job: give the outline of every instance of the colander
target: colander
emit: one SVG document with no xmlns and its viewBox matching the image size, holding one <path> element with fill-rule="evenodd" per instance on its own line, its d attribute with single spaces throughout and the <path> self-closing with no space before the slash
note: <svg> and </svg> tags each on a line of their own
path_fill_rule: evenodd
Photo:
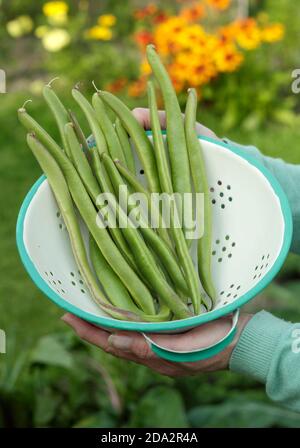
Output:
<svg viewBox="0 0 300 448">
<path fill-rule="evenodd" d="M 28 193 L 20 209 L 17 224 L 17 245 L 24 265 L 35 284 L 56 304 L 67 311 L 94 324 L 106 328 L 141 332 L 158 356 L 173 361 L 196 361 L 212 356 L 224 349 L 233 339 L 236 329 L 239 308 L 264 289 L 277 273 L 284 261 L 289 249 L 292 235 L 292 221 L 290 208 L 286 197 L 278 182 L 266 168 L 244 152 L 229 144 L 205 137 L 200 137 L 207 170 L 213 213 L 212 272 L 217 294 L 216 302 L 213 310 L 187 319 L 156 323 L 129 322 L 117 320 L 105 314 L 93 301 L 77 268 L 71 249 L 68 234 L 55 200 L 45 176 L 39 178 Z M 148 333 L 169 333 L 182 332 L 232 313 L 232 328 L 226 336 L 211 346 L 193 350 L 177 351 L 156 344 Z M 143 171 L 137 160 L 137 176 L 145 182 Z M 85 225 L 81 220 L 81 228 L 87 244 L 88 234 Z"/>
</svg>

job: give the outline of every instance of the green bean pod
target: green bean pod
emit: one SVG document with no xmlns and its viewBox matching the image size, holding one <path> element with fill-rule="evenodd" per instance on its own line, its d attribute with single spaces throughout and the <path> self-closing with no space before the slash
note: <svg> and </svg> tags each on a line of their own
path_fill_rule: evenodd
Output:
<svg viewBox="0 0 300 448">
<path fill-rule="evenodd" d="M 197 94 L 195 89 L 190 89 L 188 95 L 185 117 L 185 130 L 187 145 L 189 156 L 192 176 L 195 193 L 204 193 L 204 235 L 198 240 L 198 269 L 200 278 L 202 285 L 206 292 L 213 301 L 215 300 L 215 289 L 213 284 L 211 268 L 212 224 L 212 215 L 209 189 L 202 149 L 196 131 Z"/>
<path fill-rule="evenodd" d="M 113 210 L 115 210 L 118 218 L 119 225 L 132 250 L 133 254 L 142 273 L 165 304 L 174 314 L 178 318 L 185 318 L 193 316 L 187 306 L 182 302 L 180 298 L 166 281 L 158 267 L 156 261 L 141 235 L 127 215 L 119 205 L 115 198 L 108 194 L 107 201 Z"/>
<path fill-rule="evenodd" d="M 114 241 L 117 246 L 125 258 L 133 269 L 138 273 L 138 268 L 135 261 L 133 256 L 121 231 L 118 227 L 114 227 L 114 223 L 111 218 L 110 214 L 108 214 L 108 227 Z M 114 190 L 109 178 L 101 163 L 99 154 L 95 147 L 90 149 L 92 165 L 95 175 L 101 188 L 101 191 L 114 194 Z M 94 201 L 97 207 L 97 196 Z"/>
<path fill-rule="evenodd" d="M 114 163 L 122 176 L 133 189 L 137 192 L 144 194 L 148 201 L 148 205 L 150 206 L 150 212 L 158 216 L 158 222 L 159 226 L 157 231 L 160 236 L 171 249 L 173 249 L 172 241 L 171 241 L 170 237 L 159 208 L 155 206 L 155 202 L 151 200 L 151 195 L 148 189 L 142 185 L 142 183 L 125 167 L 117 160 L 114 160 Z"/>
<path fill-rule="evenodd" d="M 188 294 L 188 290 L 186 282 L 177 262 L 175 253 L 170 248 L 149 225 L 149 223 L 141 216 L 139 221 L 140 225 L 139 229 L 144 238 L 149 244 L 158 257 L 166 271 L 167 271 L 175 286 L 186 295 Z M 118 194 L 119 187 L 123 184 L 123 180 L 114 163 L 109 156 L 103 154 L 102 158 L 107 172 L 114 186 L 116 194 Z M 125 198 L 129 213 L 132 207 L 129 203 L 129 194 L 128 192 Z"/>
<path fill-rule="evenodd" d="M 173 191 L 181 194 L 192 192 L 190 176 L 190 170 L 185 137 L 183 120 L 176 93 L 169 76 L 165 68 L 155 50 L 154 45 L 148 45 L 146 53 L 149 64 L 160 87 L 163 97 L 166 114 L 166 127 L 172 177 Z"/>
<path fill-rule="evenodd" d="M 154 155 L 152 145 L 140 123 L 136 119 L 128 108 L 122 101 L 112 94 L 110 92 L 100 91 L 99 94 L 103 100 L 115 113 L 120 119 L 122 124 L 133 141 L 140 161 L 144 169 L 148 184 L 149 190 L 152 192 L 160 192 L 160 186 L 158 178 L 157 169 Z"/>
<path fill-rule="evenodd" d="M 106 229 L 97 226 L 97 213 L 93 204 L 75 168 L 63 152 L 51 146 L 46 146 L 59 165 L 66 179 L 70 191 L 74 201 L 87 226 L 97 243 L 101 251 L 108 262 L 122 281 L 127 287 L 131 295 L 145 313 L 150 314 L 155 314 L 152 296 L 149 291 L 133 270 L 128 264 L 120 252 L 111 239 Z"/>
<path fill-rule="evenodd" d="M 109 117 L 108 117 L 106 109 L 102 99 L 96 91 L 92 98 L 92 104 L 96 113 L 98 121 L 103 133 L 107 143 L 109 153 L 112 158 L 117 158 L 123 162 L 121 163 L 126 163 L 122 148 L 114 127 Z"/>
<path fill-rule="evenodd" d="M 74 125 L 71 123 L 67 123 L 64 128 L 64 132 L 67 145 L 69 149 L 70 156 L 76 169 L 93 201 L 95 201 L 98 196 L 101 192 L 98 183 L 93 174 L 92 170 L 88 161 L 81 147 L 76 135 Z"/>
<path fill-rule="evenodd" d="M 134 158 L 133 153 L 129 139 L 129 137 L 121 122 L 119 118 L 116 118 L 115 123 L 115 129 L 121 145 L 124 155 L 126 163 L 126 165 L 131 172 L 135 175 L 136 173 L 135 161 Z"/>
<path fill-rule="evenodd" d="M 95 140 L 96 146 L 100 154 L 103 152 L 108 152 L 107 143 L 99 124 L 96 113 L 92 106 L 82 93 L 76 87 L 72 89 L 72 95 L 75 100 L 80 107 L 84 114 L 88 122 Z"/>
<path fill-rule="evenodd" d="M 72 110 L 69 110 L 68 113 L 71 121 L 74 127 L 76 135 L 78 140 L 82 146 L 82 148 L 87 157 L 88 157 L 89 151 L 89 147 L 86 138 L 82 129 L 79 123 L 75 114 Z"/>
<path fill-rule="evenodd" d="M 67 184 L 62 172 L 54 158 L 49 153 L 46 149 L 36 138 L 33 134 L 28 134 L 27 139 L 28 144 L 33 153 L 47 177 L 49 183 L 53 192 L 60 210 L 69 234 L 72 249 L 76 262 L 84 280 L 90 292 L 92 297 L 99 306 L 114 317 L 119 319 L 142 320 L 139 316 L 130 312 L 133 309 L 131 300 L 126 302 L 125 300 L 118 302 L 116 301 L 117 306 L 121 305 L 128 309 L 119 309 L 111 304 L 100 289 L 89 265 L 84 244 Z"/>
<path fill-rule="evenodd" d="M 192 259 L 185 241 L 182 229 L 175 226 L 174 223 L 174 218 L 176 211 L 176 209 L 171 210 L 170 223 L 170 232 L 175 243 L 176 252 L 183 270 L 185 278 L 189 291 L 188 295 L 192 298 L 194 308 L 197 315 L 200 311 L 201 295 L 199 283 Z M 148 196 L 148 202 L 151 201 L 151 196 L 147 189 L 125 168 L 119 163 L 115 161 L 116 166 L 122 175 L 135 190 Z"/>
<path fill-rule="evenodd" d="M 68 151 L 68 147 L 65 136 L 64 132 L 64 128 L 65 124 L 69 122 L 69 118 L 68 113 L 64 106 L 55 92 L 52 88 L 50 84 L 43 87 L 43 96 L 46 102 L 50 108 L 55 118 L 60 134 L 63 146 L 68 156 L 69 156 Z"/>
<path fill-rule="evenodd" d="M 97 276 L 105 292 L 113 305 L 119 306 L 120 302 L 124 302 L 123 308 L 126 309 L 129 305 L 128 309 L 139 316 L 144 320 L 153 322 L 166 321 L 170 316 L 170 310 L 164 305 L 162 305 L 159 311 L 156 315 L 146 315 L 138 308 L 134 304 L 127 290 L 105 259 L 101 253 L 94 239 L 90 236 L 89 244 L 91 261 Z M 116 301 L 116 296 L 119 299 Z"/>
</svg>

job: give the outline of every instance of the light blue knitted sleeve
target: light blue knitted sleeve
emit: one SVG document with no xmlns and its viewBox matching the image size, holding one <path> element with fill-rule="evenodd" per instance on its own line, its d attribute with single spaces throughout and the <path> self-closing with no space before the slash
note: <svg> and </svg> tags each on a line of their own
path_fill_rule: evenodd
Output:
<svg viewBox="0 0 300 448">
<path fill-rule="evenodd" d="M 266 384 L 266 392 L 272 400 L 286 407 L 300 412 L 300 323 L 293 324 L 277 318 L 265 311 L 261 311 L 250 320 L 243 331 L 231 357 L 230 364 L 230 370 L 249 375 Z M 262 163 L 271 171 L 280 183 L 286 194 L 292 210 L 294 229 L 291 251 L 300 254 L 300 165 L 294 165 L 286 163 L 282 160 L 263 156 L 258 149 L 252 146 L 242 146 L 224 139 L 226 141 L 258 159 Z"/>
</svg>

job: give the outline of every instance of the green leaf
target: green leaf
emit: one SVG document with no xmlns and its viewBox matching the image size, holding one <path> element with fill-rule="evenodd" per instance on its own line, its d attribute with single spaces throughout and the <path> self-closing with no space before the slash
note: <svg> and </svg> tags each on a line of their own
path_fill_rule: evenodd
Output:
<svg viewBox="0 0 300 448">
<path fill-rule="evenodd" d="M 96 413 L 87 416 L 77 422 L 73 427 L 78 428 L 113 428 L 117 427 L 117 422 L 115 417 L 107 412 L 103 411 L 100 412 Z"/>
<path fill-rule="evenodd" d="M 61 400 L 58 396 L 53 394 L 49 388 L 40 393 L 36 395 L 34 417 L 34 422 L 36 426 L 44 426 L 48 424 L 52 420 L 56 413 L 56 411 L 59 405 Z"/>
<path fill-rule="evenodd" d="M 73 367 L 73 360 L 70 354 L 65 348 L 62 343 L 57 336 L 53 335 L 49 335 L 41 338 L 38 342 L 36 346 L 33 350 L 31 356 L 31 362 L 34 362 L 49 365 L 53 365 L 62 367 L 70 369 Z"/>
<path fill-rule="evenodd" d="M 230 400 L 220 404 L 204 406 L 199 406 L 191 410 L 188 414 L 188 418 L 192 427 L 227 427 L 234 428 L 238 427 L 249 428 L 280 427 L 300 427 L 300 414 L 268 404 L 260 402 L 234 400 Z"/>
<path fill-rule="evenodd" d="M 157 427 L 155 428 L 163 427 L 170 428 L 187 427 L 188 425 L 185 414 L 185 411 L 183 401 L 178 391 L 165 386 L 157 386 L 150 390 L 141 398 L 132 414 L 131 418 L 129 422 L 129 427 Z"/>
</svg>

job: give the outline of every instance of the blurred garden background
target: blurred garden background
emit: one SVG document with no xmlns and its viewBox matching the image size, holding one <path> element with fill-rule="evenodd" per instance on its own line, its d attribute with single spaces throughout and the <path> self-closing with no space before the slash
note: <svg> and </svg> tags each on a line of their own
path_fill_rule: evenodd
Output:
<svg viewBox="0 0 300 448">
<path fill-rule="evenodd" d="M 0 326 L 7 334 L 7 354 L 0 354 L 0 427 L 219 427 L 300 427 L 300 415 L 281 408 L 267 399 L 263 386 L 245 377 L 228 372 L 200 375 L 196 377 L 173 379 L 154 374 L 145 368 L 116 359 L 80 341 L 60 320 L 62 312 L 41 294 L 27 276 L 17 254 L 15 242 L 15 226 L 18 210 L 27 191 L 40 174 L 40 169 L 25 144 L 24 132 L 17 120 L 16 110 L 29 98 L 33 101 L 26 107 L 54 136 L 58 134 L 40 93 L 43 85 L 56 77 L 55 88 L 68 105 L 78 112 L 69 94 L 71 86 L 80 81 L 86 94 L 93 93 L 92 80 L 101 88 L 110 90 L 123 98 L 130 107 L 145 105 L 145 84 L 150 72 L 144 57 L 145 44 L 153 42 L 166 63 L 183 108 L 188 85 L 196 87 L 199 94 L 199 120 L 218 134 L 239 142 L 257 145 L 265 154 L 300 164 L 300 97 L 291 92 L 292 71 L 299 67 L 300 7 L 294 0 L 246 0 L 156 1 L 78 0 L 63 2 L 0 0 L 0 68 L 6 72 L 6 93 L 0 93 L 0 190 L 1 210 L 0 233 Z M 277 279 L 246 308 L 254 312 L 264 308 L 283 318 L 300 322 L 300 258 L 291 254 Z"/>
</svg>

